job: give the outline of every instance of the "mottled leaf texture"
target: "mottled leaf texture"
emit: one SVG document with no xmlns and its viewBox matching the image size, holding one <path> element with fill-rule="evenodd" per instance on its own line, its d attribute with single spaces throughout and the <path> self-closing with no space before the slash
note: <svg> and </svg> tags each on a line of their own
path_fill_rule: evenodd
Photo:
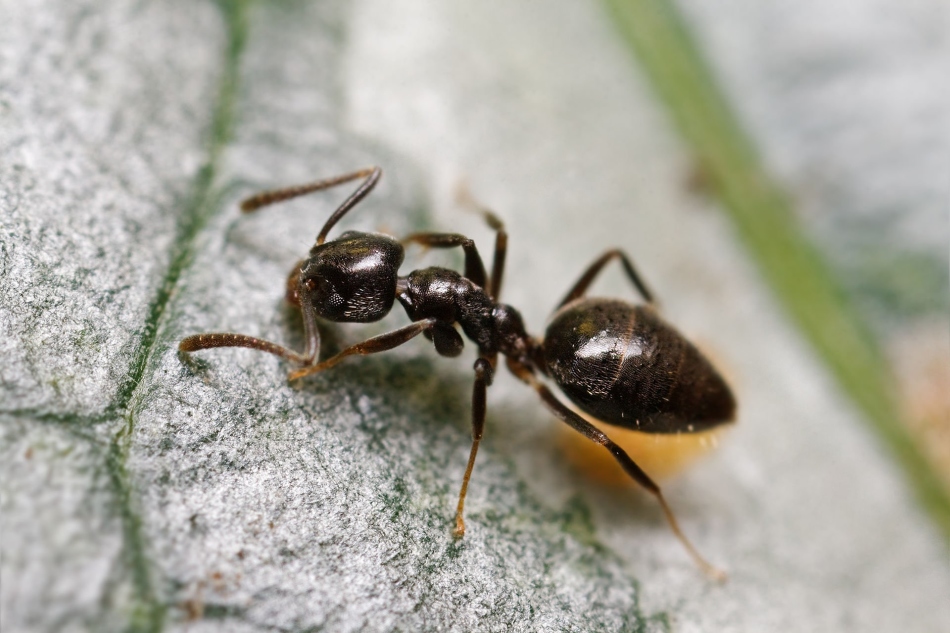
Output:
<svg viewBox="0 0 950 633">
<path fill-rule="evenodd" d="M 5 3 L 0 34 L 0 629 L 6 631 L 793 631 L 940 630 L 950 623 L 950 568 L 942 542 L 853 408 L 772 300 L 717 205 L 686 186 L 692 162 L 599 6 L 563 1 L 548 4 L 408 2 L 59 2 Z M 285 275 L 311 245 L 323 221 L 349 191 L 333 190 L 241 217 L 236 202 L 257 190 L 329 176 L 371 165 L 386 171 L 378 190 L 335 230 L 463 231 L 490 253 L 491 232 L 455 202 L 460 182 L 506 220 L 512 238 L 504 298 L 523 311 L 530 331 L 541 333 L 550 311 L 587 263 L 611 246 L 631 254 L 671 320 L 707 349 L 736 387 L 742 413 L 718 452 L 664 489 L 685 530 L 704 554 L 731 573 L 724 586 L 703 577 L 671 534 L 654 502 L 630 488 L 609 488 L 588 480 L 564 455 L 570 437 L 526 389 L 501 370 L 490 390 L 488 423 L 468 497 L 466 538 L 452 539 L 454 506 L 469 448 L 473 353 L 444 360 L 421 338 L 385 355 L 349 359 L 326 373 L 289 385 L 286 362 L 251 350 L 221 349 L 181 355 L 176 342 L 190 333 L 230 330 L 302 347 L 301 320 L 283 302 Z M 322 327 L 327 351 L 407 323 L 398 308 L 379 324 Z M 460 257 L 410 248 L 404 270 L 436 263 L 459 268 Z M 621 276 L 609 272 L 595 291 L 634 298 Z M 766 121 L 757 130 L 767 141 L 782 121 Z"/>
</svg>

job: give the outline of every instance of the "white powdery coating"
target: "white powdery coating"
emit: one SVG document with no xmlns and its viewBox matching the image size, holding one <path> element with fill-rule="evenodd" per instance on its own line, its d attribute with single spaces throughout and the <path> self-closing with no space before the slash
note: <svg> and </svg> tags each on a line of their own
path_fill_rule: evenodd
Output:
<svg viewBox="0 0 950 633">
<path fill-rule="evenodd" d="M 6 631 L 45 631 L 120 630 L 126 623 L 121 611 L 128 607 L 128 586 L 122 581 L 127 578 L 123 570 L 121 524 L 111 505 L 108 476 L 102 465 L 105 446 L 77 440 L 76 435 L 54 426 L 0 417 L 0 532 L 3 536 L 0 554 L 0 629 Z M 112 609 L 102 610 L 103 602 L 113 604 Z"/>
<path fill-rule="evenodd" d="M 110 3 L 15 3 L 5 8 L 0 33 L 0 83 L 4 97 L 0 109 L 0 301 L 0 400 L 3 410 L 35 410 L 47 413 L 97 414 L 109 405 L 126 377 L 145 329 L 150 303 L 154 301 L 168 266 L 178 221 L 189 201 L 197 171 L 206 157 L 208 129 L 221 59 L 221 24 L 213 7 L 180 3 L 152 5 L 132 2 Z"/>
</svg>

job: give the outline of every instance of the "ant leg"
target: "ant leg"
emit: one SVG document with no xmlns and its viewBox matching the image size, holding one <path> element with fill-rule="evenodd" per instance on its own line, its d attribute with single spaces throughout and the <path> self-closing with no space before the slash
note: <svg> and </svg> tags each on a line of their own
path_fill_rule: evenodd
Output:
<svg viewBox="0 0 950 633">
<path fill-rule="evenodd" d="M 480 287 L 485 288 L 487 277 L 482 259 L 472 239 L 460 234 L 447 233 L 424 232 L 412 234 L 402 240 L 403 244 L 415 243 L 428 248 L 449 248 L 461 246 L 465 255 L 465 269 L 464 276 Z"/>
<path fill-rule="evenodd" d="M 242 211 L 246 213 L 252 212 L 262 207 L 346 183 L 356 179 L 365 178 L 363 182 L 334 212 L 326 222 L 316 240 L 317 246 L 324 242 L 329 231 L 345 214 L 365 197 L 376 185 L 383 173 L 380 167 L 370 167 L 339 176 L 301 185 L 272 190 L 264 191 L 245 199 L 241 204 Z"/>
<path fill-rule="evenodd" d="M 473 388 L 472 403 L 472 443 L 468 462 L 459 496 L 456 515 L 456 524 L 453 533 L 456 538 L 463 538 L 465 531 L 464 514 L 464 503 L 470 478 L 472 473 L 478 449 L 483 433 L 486 414 L 486 388 L 492 384 L 494 372 L 492 362 L 484 357 L 480 357 L 475 361 L 474 368 L 476 376 Z"/>
<path fill-rule="evenodd" d="M 500 300 L 500 296 L 504 271 L 507 249 L 508 235 L 501 220 L 487 209 L 483 209 L 482 212 L 490 227 L 496 231 L 496 237 L 490 284 L 488 290 L 491 297 L 497 302 Z"/>
<path fill-rule="evenodd" d="M 633 284 L 647 302 L 651 304 L 655 302 L 653 295 L 637 273 L 630 259 L 620 249 L 613 249 L 607 251 L 591 264 L 559 304 L 558 308 L 562 307 L 568 303 L 584 295 L 590 285 L 606 264 L 615 258 L 620 258 L 626 273 Z"/>
<path fill-rule="evenodd" d="M 407 342 L 425 331 L 432 330 L 438 323 L 437 319 L 430 318 L 416 322 L 404 327 L 372 338 L 347 348 L 330 358 L 317 364 L 304 367 L 289 374 L 288 379 L 295 380 L 327 369 L 337 364 L 345 358 L 352 355 L 366 355 L 391 350 Z"/>
<path fill-rule="evenodd" d="M 656 498 L 660 505 L 667 521 L 674 534 L 688 552 L 698 566 L 709 576 L 718 581 L 725 581 L 726 574 L 706 561 L 695 548 L 682 532 L 674 515 L 663 496 L 660 488 L 627 454 L 623 449 L 616 444 L 604 433 L 560 402 L 549 389 L 539 382 L 530 368 L 509 358 L 507 363 L 510 370 L 520 379 L 535 389 L 546 406 L 560 419 L 589 439 L 605 447 L 624 470 L 632 479 Z"/>
<path fill-rule="evenodd" d="M 191 352 L 207 349 L 223 347 L 240 347 L 258 350 L 276 355 L 299 365 L 307 366 L 312 364 L 318 356 L 320 347 L 320 336 L 315 317 L 311 308 L 307 307 L 302 307 L 303 320 L 305 333 L 306 347 L 303 354 L 294 351 L 275 343 L 247 335 L 232 333 L 211 333 L 192 335 L 181 340 L 178 347 L 180 351 Z"/>
<path fill-rule="evenodd" d="M 508 234 L 505 229 L 503 221 L 489 209 L 474 199 L 467 187 L 463 184 L 459 189 L 457 195 L 458 201 L 470 210 L 480 214 L 491 229 L 496 232 L 496 236 L 490 283 L 486 288 L 489 294 L 496 302 L 500 300 L 500 295 L 507 251 Z"/>
</svg>

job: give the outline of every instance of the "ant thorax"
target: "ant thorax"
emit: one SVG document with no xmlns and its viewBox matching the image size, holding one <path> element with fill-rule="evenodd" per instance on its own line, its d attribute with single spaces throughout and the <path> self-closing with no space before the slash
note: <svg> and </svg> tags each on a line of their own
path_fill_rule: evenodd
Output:
<svg viewBox="0 0 950 633">
<path fill-rule="evenodd" d="M 500 353 L 522 357 L 525 346 L 523 342 L 527 337 L 520 314 L 513 307 L 496 303 L 483 288 L 455 271 L 439 267 L 430 267 L 412 272 L 397 283 L 397 298 L 413 321 L 429 318 L 433 318 L 446 324 L 458 323 L 466 336 L 476 344 L 482 354 Z"/>
</svg>

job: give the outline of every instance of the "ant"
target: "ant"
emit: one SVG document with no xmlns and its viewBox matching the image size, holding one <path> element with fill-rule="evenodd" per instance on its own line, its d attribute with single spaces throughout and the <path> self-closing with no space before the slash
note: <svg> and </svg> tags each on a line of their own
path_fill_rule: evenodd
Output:
<svg viewBox="0 0 950 633">
<path fill-rule="evenodd" d="M 465 344 L 455 325 L 478 347 L 472 401 L 472 444 L 458 499 L 454 536 L 464 536 L 464 503 L 486 418 L 486 388 L 492 384 L 499 353 L 514 376 L 534 389 L 555 416 L 608 451 L 631 478 L 656 498 L 672 531 L 704 573 L 723 580 L 724 574 L 704 560 L 683 534 L 658 485 L 607 435 L 562 403 L 540 379 L 551 379 L 578 408 L 610 425 L 657 434 L 693 433 L 706 430 L 734 419 L 736 404 L 728 385 L 712 365 L 692 344 L 658 316 L 653 295 L 622 250 L 608 250 L 591 264 L 558 305 L 542 340 L 528 336 L 518 310 L 499 302 L 507 248 L 505 225 L 488 209 L 478 209 L 497 237 L 490 277 L 472 239 L 456 233 L 420 232 L 399 240 L 384 234 L 349 231 L 327 242 L 328 232 L 377 185 L 383 171 L 377 166 L 308 184 L 261 192 L 241 202 L 245 213 L 282 201 L 362 179 L 358 187 L 325 222 L 307 259 L 297 263 L 287 279 L 286 298 L 302 312 L 305 340 L 303 354 L 255 337 L 230 332 L 189 335 L 178 344 L 183 353 L 218 347 L 245 347 L 275 354 L 300 367 L 288 375 L 291 381 L 331 368 L 347 357 L 389 351 L 424 333 L 441 356 L 457 357 Z M 358 343 L 321 362 L 318 318 L 336 322 L 374 322 L 383 318 L 398 300 L 413 323 Z M 607 264 L 617 258 L 646 305 L 634 305 L 619 300 L 585 297 L 588 287 Z M 464 274 L 438 266 L 398 275 L 408 243 L 434 248 L 462 248 L 464 255 Z"/>
</svg>

